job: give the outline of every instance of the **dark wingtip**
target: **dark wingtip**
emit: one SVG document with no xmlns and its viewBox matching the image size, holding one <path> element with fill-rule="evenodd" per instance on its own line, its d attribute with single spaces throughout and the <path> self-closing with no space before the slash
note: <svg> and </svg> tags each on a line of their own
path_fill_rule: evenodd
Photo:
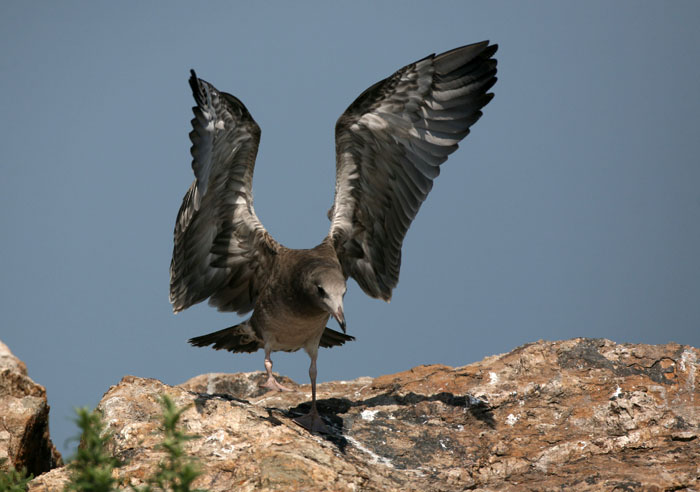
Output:
<svg viewBox="0 0 700 492">
<path fill-rule="evenodd" d="M 188 343 L 194 346 L 200 347 L 204 347 L 209 345 L 214 342 L 210 341 L 206 341 L 201 339 L 206 338 L 206 334 L 205 336 L 197 337 L 192 338 L 188 339 Z"/>
<path fill-rule="evenodd" d="M 191 75 L 189 79 L 189 84 L 194 96 L 196 100 L 200 89 L 199 88 L 199 80 L 194 69 L 191 69 L 190 72 Z"/>
<path fill-rule="evenodd" d="M 497 44 L 492 44 L 494 45 L 490 45 L 482 52 L 482 56 L 486 58 L 490 58 L 498 51 L 499 45 Z"/>
</svg>

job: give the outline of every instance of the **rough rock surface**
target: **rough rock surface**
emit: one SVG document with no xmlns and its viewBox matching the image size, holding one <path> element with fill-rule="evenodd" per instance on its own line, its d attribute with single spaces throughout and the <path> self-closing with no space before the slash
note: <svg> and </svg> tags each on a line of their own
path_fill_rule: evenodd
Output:
<svg viewBox="0 0 700 492">
<path fill-rule="evenodd" d="M 700 490 L 700 434 L 699 349 L 678 345 L 619 345 L 607 340 L 577 339 L 559 342 L 536 342 L 464 367 L 422 366 L 394 375 L 320 384 L 318 405 L 335 433 L 329 436 L 311 435 L 290 420 L 308 409 L 311 391 L 306 384 L 293 393 L 262 392 L 257 385 L 264 380 L 262 373 L 201 375 L 175 388 L 157 381 L 128 376 L 106 393 L 99 406 L 112 433 L 111 452 L 127 463 L 117 472 L 135 483 L 150 473 L 163 454 L 153 449 L 158 439 L 159 394 L 167 393 L 180 405 L 192 404 L 183 416 L 184 429 L 201 437 L 188 443 L 188 451 L 199 459 L 204 474 L 195 485 L 214 491 L 291 490 L 549 491 L 572 490 L 597 491 L 633 491 Z M 30 490 L 60 490 L 66 470 L 55 470 L 33 481 Z"/>
<path fill-rule="evenodd" d="M 25 468 L 36 476 L 61 464 L 61 457 L 49 438 L 48 416 L 49 412 L 45 389 L 28 377 L 26 365 L 12 354 L 8 347 L 0 341 L 0 457 L 1 467 L 5 469 L 11 466 L 19 470 Z"/>
</svg>

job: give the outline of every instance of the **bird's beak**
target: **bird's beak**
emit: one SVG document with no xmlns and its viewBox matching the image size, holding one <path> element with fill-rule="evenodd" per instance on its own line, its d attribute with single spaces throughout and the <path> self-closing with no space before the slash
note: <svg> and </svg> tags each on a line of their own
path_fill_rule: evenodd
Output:
<svg viewBox="0 0 700 492">
<path fill-rule="evenodd" d="M 333 316 L 336 320 L 340 326 L 344 334 L 345 332 L 346 334 L 346 325 L 342 306 L 337 309 L 337 311 L 333 313 Z"/>
</svg>

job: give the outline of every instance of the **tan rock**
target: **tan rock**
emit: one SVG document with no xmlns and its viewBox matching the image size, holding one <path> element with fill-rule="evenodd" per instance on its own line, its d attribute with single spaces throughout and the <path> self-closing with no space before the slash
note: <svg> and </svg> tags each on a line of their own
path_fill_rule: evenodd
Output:
<svg viewBox="0 0 700 492">
<path fill-rule="evenodd" d="M 99 406 L 112 433 L 111 452 L 129 463 L 118 470 L 119 475 L 137 483 L 152 472 L 162 453 L 153 450 L 158 439 L 159 394 L 167 393 L 180 405 L 193 405 L 183 414 L 183 428 L 201 437 L 188 443 L 188 451 L 199 460 L 204 473 L 195 485 L 214 491 L 293 490 L 421 491 L 700 490 L 700 434 L 699 349 L 678 345 L 619 345 L 607 340 L 576 339 L 558 342 L 536 342 L 464 367 L 421 366 L 398 374 L 319 385 L 319 406 L 336 434 L 316 437 L 294 424 L 290 418 L 308 409 L 311 388 L 303 384 L 296 393 L 260 393 L 256 385 L 261 374 L 201 375 L 178 387 L 169 387 L 155 380 L 127 377 L 106 393 Z M 48 474 L 58 485 L 66 471 L 55 471 Z M 39 491 L 41 477 L 29 489 Z"/>
<path fill-rule="evenodd" d="M 61 457 L 49 438 L 49 425 L 48 421 L 49 407 L 47 403 L 45 389 L 28 378 L 26 365 L 11 353 L 8 347 L 0 341 L 0 461 L 4 461 L 4 468 L 11 466 L 19 470 L 23 468 L 36 476 L 61 464 Z"/>
</svg>

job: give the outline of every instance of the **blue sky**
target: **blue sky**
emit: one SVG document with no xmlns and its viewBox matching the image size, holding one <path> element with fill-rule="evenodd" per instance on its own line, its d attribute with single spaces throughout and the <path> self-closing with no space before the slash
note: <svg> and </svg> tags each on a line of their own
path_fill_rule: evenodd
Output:
<svg viewBox="0 0 700 492">
<path fill-rule="evenodd" d="M 265 2 L 4 2 L 0 3 L 0 140 L 2 147 L 0 190 L 0 337 L 28 366 L 31 377 L 48 388 L 53 440 L 63 452 L 70 448 L 72 407 L 96 404 L 109 386 L 128 373 L 176 384 L 201 373 L 263 370 L 263 354 L 234 355 L 188 346 L 186 339 L 237 323 L 238 318 L 201 304 L 175 316 L 168 302 L 168 274 L 175 216 L 191 178 L 188 136 L 192 102 L 187 80 L 190 67 L 219 88 L 241 98 L 263 130 L 254 183 L 256 213 L 275 238 L 289 247 L 312 247 L 326 235 L 334 181 L 334 124 L 340 113 L 368 86 L 427 54 L 486 39 L 499 43 L 499 76 L 494 99 L 459 150 L 448 161 L 404 242 L 401 278 L 390 305 L 368 298 L 351 282 L 345 302 L 348 330 L 358 341 L 319 355 L 319 381 L 381 375 L 432 362 L 460 366 L 541 338 L 604 337 L 619 342 L 700 344 L 700 31 L 698 2 Z M 275 370 L 306 384 L 309 360 L 304 353 L 275 354 Z"/>
</svg>

